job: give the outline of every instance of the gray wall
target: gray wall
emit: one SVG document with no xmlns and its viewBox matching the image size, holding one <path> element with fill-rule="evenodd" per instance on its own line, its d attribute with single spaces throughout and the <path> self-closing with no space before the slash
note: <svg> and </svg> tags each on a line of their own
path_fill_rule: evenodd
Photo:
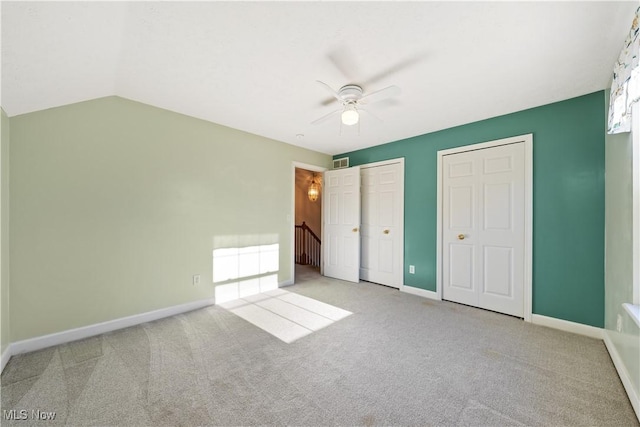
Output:
<svg viewBox="0 0 640 427">
<path fill-rule="evenodd" d="M 269 277 L 276 284 L 292 281 L 293 180 L 292 165 L 294 161 L 326 167 L 330 166 L 330 156 L 117 97 L 108 97 L 10 118 L 11 132 L 11 288 L 11 330 L 12 342 L 212 297 L 214 292 L 212 250 L 217 248 L 244 249 L 276 244 L 278 253 Z M 201 285 L 192 286 L 193 274 L 201 274 Z"/>
<path fill-rule="evenodd" d="M 10 342 L 9 279 L 9 159 L 10 129 L 9 120 L 4 111 L 0 108 L 1 119 L 0 130 L 0 242 L 0 353 L 4 353 Z"/>
<path fill-rule="evenodd" d="M 605 142 L 605 154 L 606 158 L 605 169 L 605 287 L 605 332 L 613 344 L 631 380 L 636 394 L 640 394 L 640 330 L 622 306 L 623 303 L 633 303 L 633 255 L 632 224 L 633 213 L 632 198 L 633 193 L 632 172 L 632 160 L 633 138 L 631 132 L 607 136 Z M 608 91 L 605 96 L 608 106 Z"/>
</svg>

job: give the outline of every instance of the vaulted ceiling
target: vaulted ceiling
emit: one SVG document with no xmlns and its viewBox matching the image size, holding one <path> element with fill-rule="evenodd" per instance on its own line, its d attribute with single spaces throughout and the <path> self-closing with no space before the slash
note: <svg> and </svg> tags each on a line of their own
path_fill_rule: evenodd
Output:
<svg viewBox="0 0 640 427">
<path fill-rule="evenodd" d="M 637 2 L 229 2 L 2 2 L 1 106 L 11 116 L 105 96 L 116 95 L 321 152 L 332 154 L 368 147 L 537 106 L 601 90 L 610 84 L 612 68 L 631 24 Z M 337 90 L 345 84 L 360 84 L 366 94 L 396 84 L 402 92 L 397 96 L 369 105 L 370 114 L 362 113 L 359 125 L 341 127 L 339 113 L 314 126 L 310 122 L 339 108 L 339 103 L 315 80 L 321 80 Z"/>
</svg>

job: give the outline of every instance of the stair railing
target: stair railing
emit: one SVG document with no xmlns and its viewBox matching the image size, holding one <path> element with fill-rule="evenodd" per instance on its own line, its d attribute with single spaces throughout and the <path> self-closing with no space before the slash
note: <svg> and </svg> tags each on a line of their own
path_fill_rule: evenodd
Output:
<svg viewBox="0 0 640 427">
<path fill-rule="evenodd" d="M 295 263 L 303 265 L 309 265 L 317 267 L 320 267 L 321 245 L 320 239 L 303 221 L 302 225 L 295 225 Z"/>
</svg>

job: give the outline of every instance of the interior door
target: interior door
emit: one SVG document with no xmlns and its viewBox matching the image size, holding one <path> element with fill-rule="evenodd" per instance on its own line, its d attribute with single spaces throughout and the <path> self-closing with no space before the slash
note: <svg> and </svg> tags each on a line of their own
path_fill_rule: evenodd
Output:
<svg viewBox="0 0 640 427">
<path fill-rule="evenodd" d="M 443 207 L 443 236 L 442 243 L 443 299 L 454 301 L 520 317 L 524 316 L 524 291 L 525 175 L 524 142 L 443 156 Z"/>
<path fill-rule="evenodd" d="M 330 277 L 359 283 L 360 248 L 360 167 L 356 167 L 329 171 L 324 172 L 323 200 L 324 236 L 324 275 Z"/>
<path fill-rule="evenodd" d="M 393 287 L 400 288 L 403 279 L 402 260 L 402 217 L 403 171 L 399 162 L 385 165 L 362 168 L 361 175 L 362 208 L 361 225 L 361 262 L 360 279 Z"/>
</svg>

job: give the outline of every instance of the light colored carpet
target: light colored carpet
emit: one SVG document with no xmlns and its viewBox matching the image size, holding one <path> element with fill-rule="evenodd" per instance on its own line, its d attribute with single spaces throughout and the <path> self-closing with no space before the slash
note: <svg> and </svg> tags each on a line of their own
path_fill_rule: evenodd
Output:
<svg viewBox="0 0 640 427">
<path fill-rule="evenodd" d="M 290 343 L 347 317 L 353 313 L 347 311 L 320 301 L 281 289 L 276 289 L 230 301 L 219 305 L 251 323 L 277 337 L 286 343 Z"/>
<path fill-rule="evenodd" d="M 211 307 L 68 344 L 11 358 L 1 378 L 2 409 L 56 411 L 55 421 L 2 421 L 2 425 L 251 425 L 504 425 L 635 426 L 639 425 L 602 341 L 528 324 L 515 318 L 452 303 L 432 301 L 369 283 L 353 284 L 324 278 L 307 269 L 299 272 L 297 285 L 286 289 L 353 312 L 350 316 L 288 344 L 222 308 Z"/>
</svg>

